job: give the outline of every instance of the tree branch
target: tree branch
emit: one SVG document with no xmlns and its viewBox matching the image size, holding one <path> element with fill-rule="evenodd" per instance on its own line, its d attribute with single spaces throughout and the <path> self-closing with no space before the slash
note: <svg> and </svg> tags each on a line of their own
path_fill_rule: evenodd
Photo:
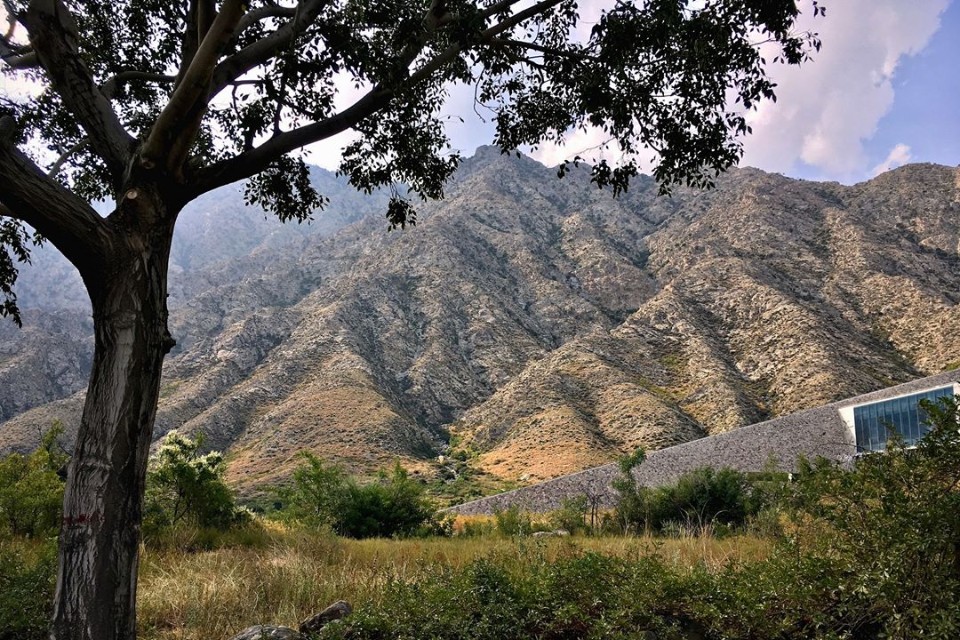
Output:
<svg viewBox="0 0 960 640">
<path fill-rule="evenodd" d="M 105 221 L 84 201 L 50 178 L 15 146 L 11 138 L 0 133 L 0 213 L 29 224 L 52 243 L 86 277 L 91 274 L 91 267 L 103 266 L 109 240 L 109 233 Z M 7 117 L 0 120 L 13 123 L 11 118 Z"/>
<path fill-rule="evenodd" d="M 295 16 L 297 11 L 296 7 L 285 7 L 268 5 L 266 6 L 251 10 L 242 18 L 237 26 L 234 36 L 238 35 L 257 22 L 270 18 L 291 18 Z"/>
<path fill-rule="evenodd" d="M 3 3 L 6 14 L 7 24 L 7 29 L 3 37 L 6 40 L 11 39 L 15 33 L 16 27 L 18 21 L 17 17 L 17 13 L 9 0 L 3 0 Z"/>
<path fill-rule="evenodd" d="M 40 66 L 39 60 L 36 54 L 32 51 L 28 50 L 21 53 L 17 53 L 15 48 L 11 47 L 5 40 L 0 39 L 0 57 L 6 65 L 13 69 L 19 70 L 35 68 Z"/>
<path fill-rule="evenodd" d="M 194 0 L 193 4 L 196 6 L 196 17 L 197 39 L 199 43 L 203 42 L 212 26 L 217 15 L 215 0 Z"/>
<path fill-rule="evenodd" d="M 4 0 L 3 4 L 6 12 L 7 26 L 6 32 L 0 39 L 0 59 L 13 69 L 20 69 L 33 68 L 39 65 L 38 57 L 29 46 L 16 44 L 12 40 L 15 35 L 18 19 L 15 9 L 8 0 Z"/>
<path fill-rule="evenodd" d="M 596 60 L 595 57 L 581 52 L 567 51 L 544 46 L 531 42 L 524 41 L 505 38 L 492 38 L 488 43 L 495 45 L 532 50 L 548 55 L 571 58 L 577 60 Z"/>
<path fill-rule="evenodd" d="M 143 146 L 142 157 L 145 166 L 162 165 L 173 171 L 177 171 L 184 159 L 206 109 L 212 73 L 221 52 L 233 33 L 245 10 L 244 0 L 226 0 L 207 31 L 194 56 L 170 100 L 156 120 Z"/>
<path fill-rule="evenodd" d="M 62 154 L 55 162 L 47 173 L 47 177 L 52 179 L 55 178 L 63 166 L 70 157 L 84 148 L 89 145 L 89 139 L 84 138 Z"/>
<path fill-rule="evenodd" d="M 289 46 L 304 29 L 312 23 L 329 2 L 329 0 L 306 0 L 300 3 L 298 12 L 282 26 L 268 35 L 245 47 L 220 63 L 215 70 L 210 87 L 209 98 L 218 94 L 232 82 L 252 69 L 270 60 L 275 53 Z"/>
<path fill-rule="evenodd" d="M 188 7 L 185 19 L 185 26 L 181 43 L 180 60 L 180 64 L 177 76 L 174 85 L 174 90 L 179 86 L 196 53 L 199 42 L 197 35 L 197 10 L 196 1 L 192 0 Z"/>
<path fill-rule="evenodd" d="M 87 133 L 94 151 L 104 159 L 116 189 L 120 186 L 134 141 L 124 128 L 108 99 L 94 82 L 91 72 L 78 52 L 76 26 L 72 16 L 60 0 L 33 0 L 22 19 L 29 33 L 32 46 L 54 89 Z"/>
<path fill-rule="evenodd" d="M 113 98 L 120 86 L 128 82 L 139 81 L 159 83 L 169 83 L 174 82 L 177 78 L 168 75 L 141 71 L 130 70 L 120 72 L 110 78 L 100 85 L 100 89 L 105 96 L 109 99 Z"/>
<path fill-rule="evenodd" d="M 395 89 L 378 85 L 345 110 L 321 121 L 309 124 L 274 136 L 261 145 L 198 171 L 193 184 L 194 196 L 224 185 L 252 176 L 267 168 L 276 159 L 294 150 L 345 131 L 389 104 L 397 89 L 418 84 L 455 59 L 465 48 L 458 43 L 450 46 L 420 67 Z M 511 16 L 481 32 L 477 43 L 487 44 L 493 39 L 533 16 L 548 10 L 564 0 L 542 0 L 537 3 Z M 506 0 L 496 6 L 508 7 L 520 0 Z"/>
<path fill-rule="evenodd" d="M 492 5 L 485 10 L 479 13 L 479 17 L 484 20 L 493 16 L 499 13 L 504 12 L 513 5 L 517 4 L 521 0 L 501 0 L 501 2 Z"/>
</svg>

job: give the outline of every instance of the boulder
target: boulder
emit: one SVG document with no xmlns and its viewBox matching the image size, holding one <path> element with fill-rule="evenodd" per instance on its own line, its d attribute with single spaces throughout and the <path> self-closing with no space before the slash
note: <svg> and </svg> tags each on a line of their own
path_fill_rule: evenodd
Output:
<svg viewBox="0 0 960 640">
<path fill-rule="evenodd" d="M 260 625 L 255 625 L 245 629 L 234 636 L 229 640 L 305 640 L 302 634 L 291 628 L 282 626 Z"/>
<path fill-rule="evenodd" d="M 325 626 L 331 622 L 345 617 L 352 613 L 352 608 L 350 604 L 344 600 L 340 600 L 330 605 L 322 611 L 302 621 L 299 628 L 301 634 L 310 634 L 319 632 Z"/>
</svg>

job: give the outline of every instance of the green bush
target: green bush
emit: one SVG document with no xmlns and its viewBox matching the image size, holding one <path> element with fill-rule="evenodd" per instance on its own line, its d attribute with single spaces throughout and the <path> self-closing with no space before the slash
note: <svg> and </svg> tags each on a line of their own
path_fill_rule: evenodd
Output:
<svg viewBox="0 0 960 640">
<path fill-rule="evenodd" d="M 341 535 L 356 538 L 407 536 L 436 533 L 444 529 L 438 524 L 436 510 L 425 497 L 423 484 L 409 477 L 407 471 L 397 462 L 390 476 L 382 473 L 376 482 L 362 485 L 352 482 L 347 484 L 346 498 L 341 506 L 341 511 L 334 524 L 334 530 Z"/>
<path fill-rule="evenodd" d="M 821 460 L 804 464 L 795 486 L 794 507 L 798 541 L 809 554 L 826 558 L 849 569 L 842 587 L 861 617 L 886 638 L 960 637 L 960 468 L 960 416 L 956 398 L 945 398 L 936 403 L 923 402 L 931 429 L 915 448 L 907 448 L 894 437 L 885 453 L 864 455 L 849 470 Z"/>
<path fill-rule="evenodd" d="M 533 525 L 530 514 L 520 509 L 517 505 L 513 504 L 504 510 L 495 510 L 494 515 L 496 532 L 504 536 L 518 536 L 530 534 L 533 530 Z"/>
<path fill-rule="evenodd" d="M 279 490 L 282 517 L 314 527 L 328 526 L 340 535 L 356 538 L 385 537 L 406 537 L 418 535 L 450 535 L 453 521 L 438 516 L 436 509 L 426 497 L 423 484 L 409 476 L 408 472 L 397 462 L 390 474 L 381 473 L 373 483 L 361 484 L 346 474 L 340 467 L 328 465 L 310 452 L 302 452 L 303 463 L 294 471 L 291 485 Z"/>
<path fill-rule="evenodd" d="M 615 558 L 569 549 L 554 562 L 546 561 L 539 545 L 518 548 L 518 552 L 480 559 L 462 569 L 431 571 L 408 582 L 393 582 L 376 609 L 360 607 L 347 625 L 327 627 L 322 636 L 369 640 L 386 638 L 484 640 L 593 638 L 632 640 L 643 638 L 724 640 L 729 639 L 952 639 L 960 637 L 960 417 L 955 399 L 925 406 L 933 430 L 912 451 L 893 443 L 887 453 L 862 457 L 851 470 L 822 461 L 806 465 L 786 497 L 793 523 L 766 560 L 709 570 L 700 563 L 689 567 L 665 562 L 656 555 Z M 736 476 L 699 472 L 656 496 L 664 505 L 655 505 L 648 490 L 631 492 L 629 498 L 661 510 L 660 518 L 683 505 L 720 523 L 725 509 L 733 521 L 762 502 Z M 765 501 L 786 493 L 780 478 L 769 478 Z M 523 513 L 501 513 L 503 523 L 523 522 Z"/>
<path fill-rule="evenodd" d="M 172 430 L 165 436 L 151 461 L 147 476 L 144 510 L 144 530 L 147 535 L 156 535 L 167 528 L 185 525 L 201 528 L 227 528 L 249 520 L 249 514 L 246 510 L 237 508 L 231 491 L 224 482 L 225 462 L 221 453 L 212 451 L 202 455 L 203 437 L 192 439 Z"/>
<path fill-rule="evenodd" d="M 21 541 L 0 541 L 0 640 L 39 640 L 47 638 L 56 576 L 56 543 L 52 538 L 41 542 L 28 544 Z"/>
<path fill-rule="evenodd" d="M 0 461 L 0 531 L 5 530 L 14 536 L 31 537 L 55 536 L 59 529 L 62 511 L 64 484 L 58 474 L 69 458 L 58 448 L 57 439 L 63 432 L 62 426 L 56 424 L 44 434 L 37 450 L 26 456 L 14 453 Z"/>
<path fill-rule="evenodd" d="M 283 517 L 312 527 L 334 526 L 347 495 L 347 489 L 350 479 L 344 470 L 336 465 L 329 465 L 311 452 L 303 451 L 299 455 L 302 462 L 293 472 L 292 483 L 288 486 L 277 489 L 278 503 Z"/>
<path fill-rule="evenodd" d="M 767 505 L 763 493 L 755 490 L 744 474 L 728 468 L 717 471 L 709 467 L 697 469 L 680 477 L 675 484 L 654 488 L 638 486 L 632 470 L 646 458 L 640 449 L 634 454 L 620 460 L 621 477 L 615 480 L 614 487 L 619 494 L 616 516 L 622 530 L 628 532 L 677 533 L 684 532 L 701 533 L 708 530 L 716 533 L 727 532 L 744 525 Z"/>
<path fill-rule="evenodd" d="M 589 528 L 587 521 L 587 515 L 590 507 L 587 496 L 578 496 L 571 498 L 567 498 L 562 501 L 560 508 L 548 514 L 548 523 L 554 529 L 566 530 L 572 534 L 587 532 Z"/>
</svg>

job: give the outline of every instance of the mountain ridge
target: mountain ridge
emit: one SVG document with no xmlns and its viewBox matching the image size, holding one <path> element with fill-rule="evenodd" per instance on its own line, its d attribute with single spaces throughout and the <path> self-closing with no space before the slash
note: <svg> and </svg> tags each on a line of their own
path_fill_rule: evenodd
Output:
<svg viewBox="0 0 960 640">
<path fill-rule="evenodd" d="M 173 428 L 204 432 L 211 445 L 228 451 L 233 482 L 244 490 L 285 476 L 302 447 L 366 472 L 399 457 L 422 473 L 437 472 L 436 454 L 449 452 L 449 433 L 480 470 L 507 481 L 535 481 L 608 461 L 636 446 L 666 446 L 945 369 L 960 359 L 960 252 L 960 178 L 955 168 L 914 164 L 854 186 L 793 180 L 752 169 L 732 170 L 707 194 L 678 188 L 670 199 L 658 197 L 652 180 L 639 180 L 617 201 L 592 187 L 583 169 L 558 182 L 554 169 L 485 148 L 451 181 L 445 201 L 424 205 L 415 230 L 389 234 L 371 208 L 328 234 L 308 234 L 276 247 L 261 247 L 252 255 L 202 266 L 172 297 L 171 324 L 180 344 L 166 364 L 156 435 Z M 80 396 L 18 414 L 0 426 L 0 448 L 27 445 L 36 429 L 56 416 L 74 422 Z M 14 356 L 0 356 L 0 383 Z"/>
</svg>

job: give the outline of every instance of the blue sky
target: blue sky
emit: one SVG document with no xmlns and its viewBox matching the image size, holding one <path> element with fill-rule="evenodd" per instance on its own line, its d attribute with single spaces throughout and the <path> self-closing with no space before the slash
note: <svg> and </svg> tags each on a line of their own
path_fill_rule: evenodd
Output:
<svg viewBox="0 0 960 640">
<path fill-rule="evenodd" d="M 895 99 L 891 110 L 879 121 L 876 134 L 864 144 L 871 157 L 879 163 L 884 157 L 886 152 L 896 144 L 907 144 L 910 148 L 913 161 L 934 162 L 954 166 L 960 164 L 960 2 L 953 0 L 942 15 L 939 28 L 925 48 L 915 55 L 905 58 L 897 70 L 894 81 Z"/>
<path fill-rule="evenodd" d="M 950 165 L 960 164 L 960 68 L 960 0 L 844 0 L 828 3 L 827 19 L 812 23 L 823 39 L 824 48 L 811 65 L 778 73 L 782 74 L 778 104 L 762 106 L 755 137 L 747 141 L 745 163 L 798 177 L 856 182 L 906 162 L 934 162 Z"/>
</svg>

